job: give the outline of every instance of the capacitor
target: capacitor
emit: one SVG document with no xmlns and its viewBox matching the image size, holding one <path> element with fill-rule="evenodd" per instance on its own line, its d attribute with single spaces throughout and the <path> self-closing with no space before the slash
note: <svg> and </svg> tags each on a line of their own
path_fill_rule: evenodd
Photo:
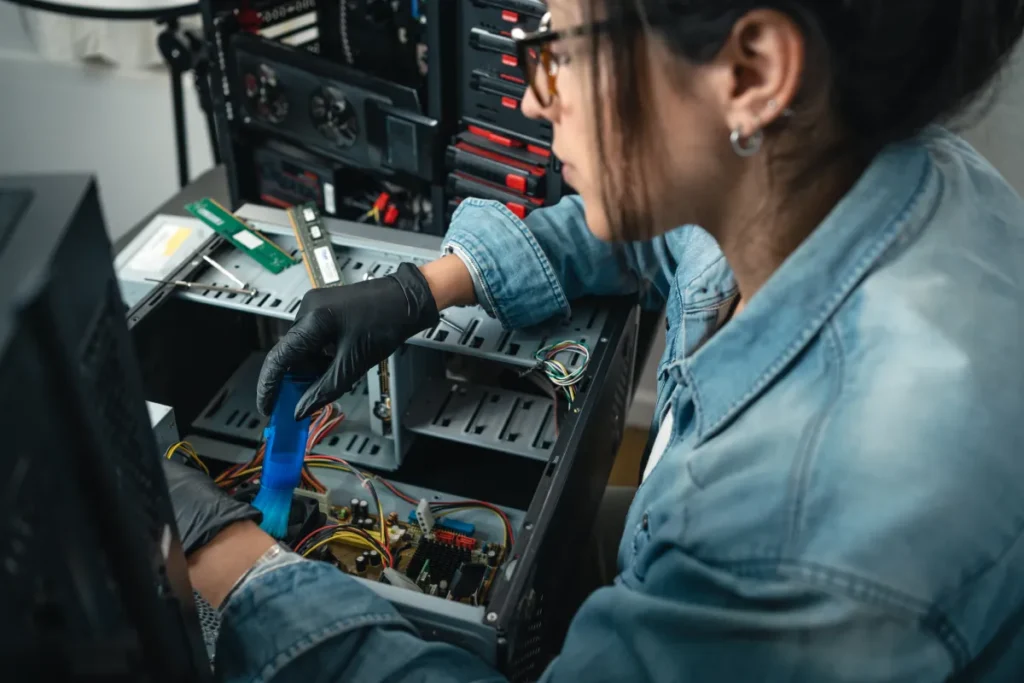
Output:
<svg viewBox="0 0 1024 683">
<path fill-rule="evenodd" d="M 381 565 L 381 557 L 378 551 L 374 550 L 369 552 L 369 566 L 376 567 Z"/>
<path fill-rule="evenodd" d="M 375 522 L 373 518 L 369 517 L 366 517 L 362 520 L 362 524 L 365 529 L 371 530 L 375 527 Z"/>
<path fill-rule="evenodd" d="M 359 498 L 353 498 L 350 502 L 350 510 L 353 516 L 353 517 L 357 517 L 359 512 Z"/>
<path fill-rule="evenodd" d="M 364 500 L 359 500 L 358 504 L 359 508 L 359 517 L 367 517 L 369 514 L 369 505 L 368 501 Z"/>
<path fill-rule="evenodd" d="M 441 580 L 438 585 L 439 589 L 442 594 L 447 594 L 448 590 L 448 582 L 444 580 Z"/>
<path fill-rule="evenodd" d="M 364 574 L 366 570 L 367 564 L 367 559 L 365 555 L 360 555 L 355 558 L 355 568 L 357 574 Z"/>
<path fill-rule="evenodd" d="M 497 551 L 493 549 L 487 550 L 487 564 L 492 567 L 497 566 L 498 562 L 499 555 Z"/>
</svg>

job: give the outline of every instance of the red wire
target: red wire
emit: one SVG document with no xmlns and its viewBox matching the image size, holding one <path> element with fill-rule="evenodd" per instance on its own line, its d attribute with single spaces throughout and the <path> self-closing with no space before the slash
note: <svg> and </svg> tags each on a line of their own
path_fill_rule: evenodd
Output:
<svg viewBox="0 0 1024 683">
<path fill-rule="evenodd" d="M 299 552 L 299 549 L 312 537 L 318 533 L 325 530 L 333 528 L 338 528 L 342 525 L 325 525 L 311 532 L 294 546 L 296 552 Z"/>
<path fill-rule="evenodd" d="M 314 530 L 297 543 L 294 547 L 296 552 L 300 552 L 300 550 L 308 540 L 320 532 L 330 529 L 343 529 L 345 525 L 339 525 L 326 525 Z M 388 565 L 390 567 L 394 567 L 394 559 L 389 549 L 385 545 L 377 543 L 384 552 L 387 559 Z M 361 535 L 357 533 L 356 536 Z"/>
<path fill-rule="evenodd" d="M 510 545 L 514 540 L 511 524 L 507 516 L 501 509 L 494 505 L 483 501 L 468 499 L 467 500 L 431 502 L 431 506 L 460 506 L 471 505 L 485 507 L 494 511 L 500 516 L 508 531 Z M 387 480 L 376 475 L 374 479 L 382 484 L 394 494 L 406 502 L 416 504 L 417 500 L 405 494 Z M 310 458 L 322 459 L 343 464 L 355 472 L 358 472 L 352 465 L 343 459 L 332 456 L 316 454 L 310 454 Z"/>
</svg>

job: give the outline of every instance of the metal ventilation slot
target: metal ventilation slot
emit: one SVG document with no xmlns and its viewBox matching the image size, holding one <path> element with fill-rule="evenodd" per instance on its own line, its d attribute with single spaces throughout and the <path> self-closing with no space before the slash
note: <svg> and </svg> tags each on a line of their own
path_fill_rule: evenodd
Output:
<svg viewBox="0 0 1024 683">
<path fill-rule="evenodd" d="M 551 417 L 552 403 L 551 399 L 508 390 L 443 380 L 433 380 L 418 388 L 403 421 L 409 431 L 477 445 L 508 453 L 546 461 L 555 442 L 553 421 Z"/>
<path fill-rule="evenodd" d="M 261 438 L 267 420 L 258 414 L 255 403 L 255 389 L 258 376 L 262 366 L 263 354 L 257 353 L 247 358 L 210 402 L 204 408 L 192 426 L 195 430 L 257 445 Z"/>
<path fill-rule="evenodd" d="M 253 449 L 261 441 L 266 420 L 257 413 L 255 405 L 255 387 L 264 357 L 262 353 L 253 353 L 239 368 L 205 408 L 191 427 L 198 432 L 238 442 L 248 442 Z M 340 457 L 384 469 L 393 469 L 397 467 L 393 442 L 387 438 L 375 436 L 371 431 L 368 392 L 364 379 L 336 401 L 336 405 L 345 418 L 331 432 L 326 435 L 315 449 L 316 453 Z"/>
<path fill-rule="evenodd" d="M 474 334 L 480 323 L 480 319 L 474 319 L 466 329 L 459 339 L 459 344 L 465 346 L 472 339 Z M 479 344 L 475 347 L 478 348 Z"/>
</svg>

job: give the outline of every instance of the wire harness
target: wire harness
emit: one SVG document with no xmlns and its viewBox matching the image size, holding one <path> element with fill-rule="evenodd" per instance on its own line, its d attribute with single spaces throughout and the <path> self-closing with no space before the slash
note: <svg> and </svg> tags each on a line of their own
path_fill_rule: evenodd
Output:
<svg viewBox="0 0 1024 683">
<path fill-rule="evenodd" d="M 540 368 L 554 386 L 561 387 L 567 399 L 571 403 L 575 400 L 577 395 L 576 386 L 584 377 L 590 361 L 590 352 L 588 347 L 582 343 L 570 341 L 564 341 L 541 348 L 536 352 L 535 357 L 539 362 Z M 578 360 L 574 363 L 561 361 L 558 356 L 566 353 L 577 356 Z"/>
</svg>

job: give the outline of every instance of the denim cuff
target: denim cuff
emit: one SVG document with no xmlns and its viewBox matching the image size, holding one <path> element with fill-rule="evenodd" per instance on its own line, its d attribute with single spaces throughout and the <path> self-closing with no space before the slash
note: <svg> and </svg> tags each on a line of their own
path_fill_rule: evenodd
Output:
<svg viewBox="0 0 1024 683">
<path fill-rule="evenodd" d="M 455 212 L 442 248 L 447 252 L 457 254 L 467 266 L 473 278 L 475 290 L 481 307 L 496 317 L 506 329 L 517 329 L 535 325 L 557 316 L 567 319 L 571 312 L 568 299 L 549 259 L 527 226 L 500 202 L 466 198 Z"/>
<path fill-rule="evenodd" d="M 473 284 L 475 298 L 478 306 L 484 310 L 490 317 L 495 317 L 494 310 L 490 303 L 483 279 L 473 260 L 459 244 L 447 243 L 442 253 L 444 255 L 455 255 L 462 261 L 470 274 Z"/>
<path fill-rule="evenodd" d="M 330 565 L 322 562 L 300 561 L 262 573 L 245 582 L 223 609 L 216 656 L 220 680 L 267 681 L 325 642 L 343 638 L 350 633 L 374 626 L 380 626 L 415 631 L 389 602 Z"/>
</svg>

